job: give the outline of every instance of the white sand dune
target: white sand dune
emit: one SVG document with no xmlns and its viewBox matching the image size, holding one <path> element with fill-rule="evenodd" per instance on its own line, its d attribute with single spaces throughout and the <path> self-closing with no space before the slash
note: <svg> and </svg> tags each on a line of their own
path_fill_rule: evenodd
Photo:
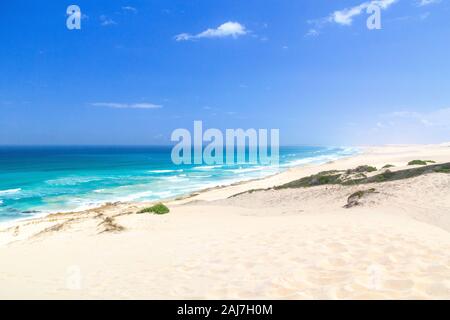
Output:
<svg viewBox="0 0 450 320">
<path fill-rule="evenodd" d="M 366 148 L 363 154 L 325 164 L 294 168 L 273 177 L 205 191 L 195 196 L 169 202 L 170 213 L 163 216 L 135 213 L 146 204 L 133 203 L 115 204 L 79 213 L 59 214 L 0 227 L 0 299 L 24 298 L 65 299 L 83 298 L 144 299 L 371 299 L 450 299 L 450 173 L 431 173 L 409 179 L 359 186 L 322 186 L 298 189 L 270 190 L 235 195 L 248 190 L 271 187 L 325 170 L 347 169 L 366 164 L 380 168 L 388 163 L 397 166 L 391 170 L 403 170 L 409 160 L 419 159 L 450 163 L 450 144 L 421 146 L 395 146 Z M 361 200 L 361 205 L 348 209 L 343 208 L 350 193 L 374 187 L 377 191 Z"/>
</svg>

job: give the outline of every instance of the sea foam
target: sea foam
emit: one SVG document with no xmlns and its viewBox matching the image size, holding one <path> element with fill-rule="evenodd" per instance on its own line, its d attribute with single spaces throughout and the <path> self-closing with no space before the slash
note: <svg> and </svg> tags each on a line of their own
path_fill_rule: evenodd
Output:
<svg viewBox="0 0 450 320">
<path fill-rule="evenodd" d="M 0 190 L 0 195 L 5 195 L 14 194 L 19 192 L 23 189 L 19 188 L 15 188 L 17 189 L 10 189 L 4 190 Z"/>
</svg>

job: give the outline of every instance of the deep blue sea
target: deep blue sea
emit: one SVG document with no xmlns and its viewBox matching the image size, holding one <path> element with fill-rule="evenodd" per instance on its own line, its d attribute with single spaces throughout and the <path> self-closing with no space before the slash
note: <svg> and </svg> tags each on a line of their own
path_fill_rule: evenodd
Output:
<svg viewBox="0 0 450 320">
<path fill-rule="evenodd" d="M 220 165 L 216 166 L 198 165 L 173 165 L 171 159 L 171 147 L 0 147 L 0 222 L 54 212 L 80 210 L 95 207 L 107 202 L 156 200 L 184 194 L 204 188 L 267 176 L 286 169 L 291 166 L 312 163 L 320 163 L 351 155 L 358 151 L 352 148 L 298 147 L 280 147 L 280 167 L 266 167 L 255 165 Z"/>
</svg>

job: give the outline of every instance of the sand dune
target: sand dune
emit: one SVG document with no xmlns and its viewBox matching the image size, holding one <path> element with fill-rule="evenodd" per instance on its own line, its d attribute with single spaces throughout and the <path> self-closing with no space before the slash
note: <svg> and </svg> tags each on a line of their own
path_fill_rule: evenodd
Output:
<svg viewBox="0 0 450 320">
<path fill-rule="evenodd" d="M 0 299 L 31 298 L 71 299 L 75 298 L 152 299 L 254 299 L 450 299 L 450 173 L 431 173 L 409 179 L 368 185 L 362 188 L 375 188 L 376 192 L 363 198 L 358 206 L 348 209 L 344 208 L 349 195 L 360 190 L 362 186 L 321 186 L 297 189 L 269 190 L 240 194 L 248 190 L 270 188 L 320 171 L 352 168 L 365 164 L 381 167 L 388 163 L 397 166 L 391 170 L 405 169 L 408 161 L 416 159 L 429 159 L 439 162 L 450 162 L 450 144 L 422 146 L 395 146 L 368 148 L 360 155 L 326 164 L 295 168 L 269 178 L 206 191 L 195 196 L 168 202 L 171 212 L 167 215 L 134 214 L 146 204 L 129 203 L 115 204 L 79 213 L 60 214 L 0 227 Z"/>
</svg>

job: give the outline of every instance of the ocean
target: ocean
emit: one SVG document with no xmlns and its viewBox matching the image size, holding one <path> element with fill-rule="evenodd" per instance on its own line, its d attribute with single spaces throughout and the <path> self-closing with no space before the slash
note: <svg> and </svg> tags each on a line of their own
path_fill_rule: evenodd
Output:
<svg viewBox="0 0 450 320">
<path fill-rule="evenodd" d="M 125 201 L 145 201 L 162 199 L 186 194 L 197 190 L 271 175 L 293 166 L 311 163 L 321 163 L 352 155 L 358 151 L 353 148 L 327 147 L 280 147 L 280 165 L 269 167 L 245 164 L 207 166 L 209 165 L 174 165 L 171 160 L 171 147 L 68 147 L 9 147 L 0 147 L 0 222 L 26 218 L 56 212 L 76 211 L 92 208 L 108 202 Z"/>
</svg>

